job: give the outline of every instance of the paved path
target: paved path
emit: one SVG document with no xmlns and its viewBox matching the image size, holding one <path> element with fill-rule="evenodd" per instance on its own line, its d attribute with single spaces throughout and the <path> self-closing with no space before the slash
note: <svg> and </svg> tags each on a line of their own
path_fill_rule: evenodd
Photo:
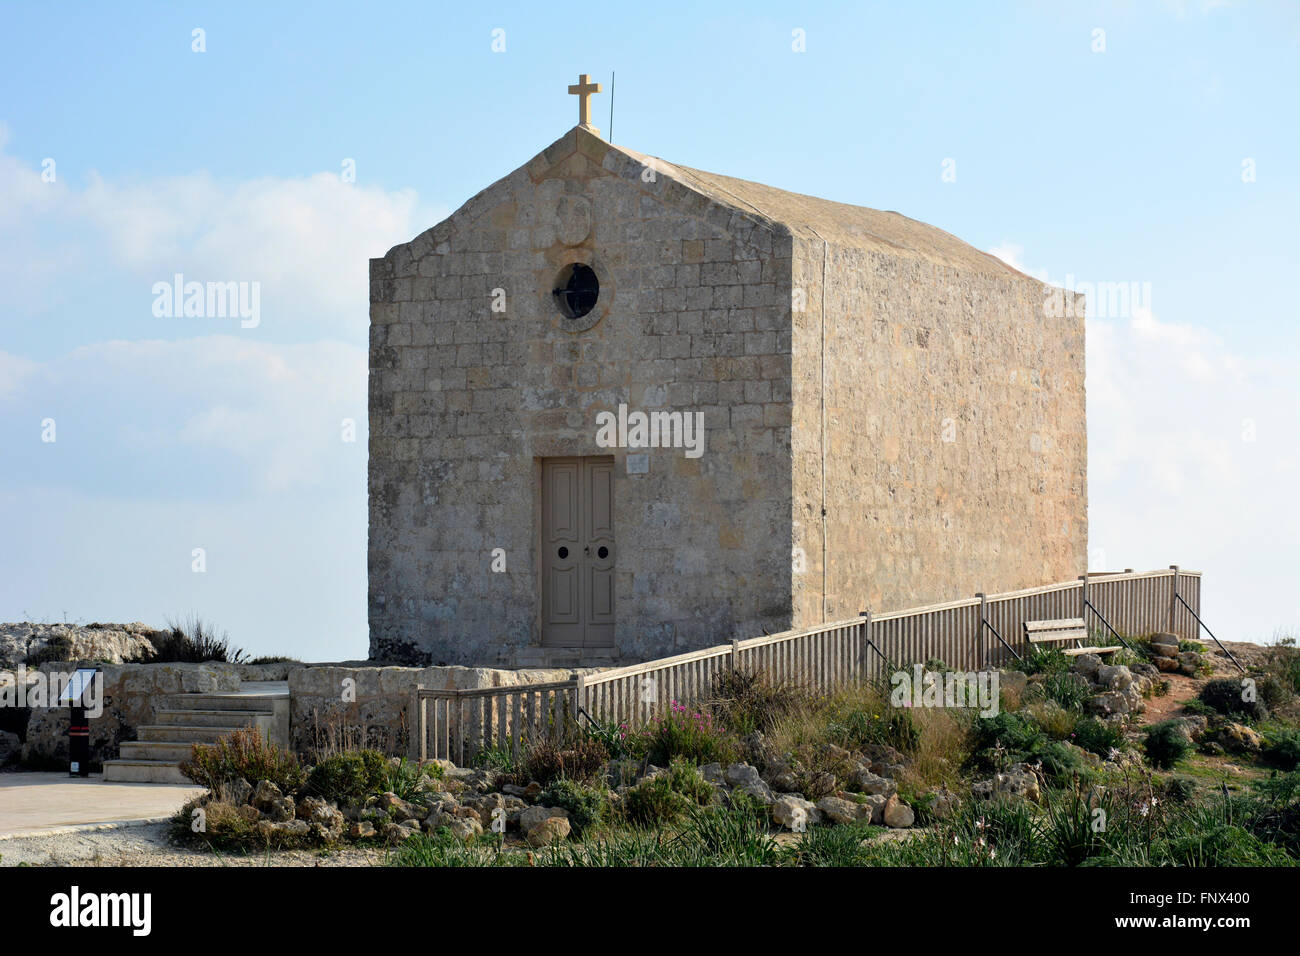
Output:
<svg viewBox="0 0 1300 956">
<path fill-rule="evenodd" d="M 81 825 L 156 819 L 170 816 L 187 801 L 201 794 L 204 788 L 182 785 L 123 783 L 105 783 L 99 774 L 86 778 L 70 778 L 65 772 L 0 772 L 0 844 L 6 836 L 33 834 Z"/>
</svg>

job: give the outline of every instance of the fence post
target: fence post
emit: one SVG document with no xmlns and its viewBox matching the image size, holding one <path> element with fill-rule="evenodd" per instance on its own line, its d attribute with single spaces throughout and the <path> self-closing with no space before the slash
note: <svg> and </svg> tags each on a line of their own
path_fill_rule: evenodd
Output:
<svg viewBox="0 0 1300 956">
<path fill-rule="evenodd" d="M 1086 572 L 1078 577 L 1081 584 L 1080 607 L 1079 617 L 1084 621 L 1085 632 L 1088 630 L 1087 616 L 1089 596 L 1089 573 Z"/>
<path fill-rule="evenodd" d="M 575 673 L 574 680 L 574 708 L 573 719 L 575 726 L 581 727 L 580 717 L 585 708 L 584 694 L 585 690 L 585 681 L 584 676 L 580 673 Z"/>
<path fill-rule="evenodd" d="M 733 639 L 731 642 L 730 665 L 733 672 L 738 671 L 739 640 Z"/>
<path fill-rule="evenodd" d="M 412 759 L 422 762 L 427 758 L 427 731 L 424 715 L 424 710 L 420 695 L 420 687 L 418 683 L 411 691 L 408 709 L 408 724 L 410 735 L 408 750 L 408 756 Z"/>
<path fill-rule="evenodd" d="M 976 644 L 978 660 L 980 661 L 980 669 L 987 670 L 990 664 L 989 651 L 986 641 L 986 630 L 985 623 L 986 617 L 987 599 L 984 592 L 977 592 L 975 596 L 980 599 L 979 610 L 979 621 L 977 627 L 977 639 Z"/>
<path fill-rule="evenodd" d="M 860 683 L 866 683 L 868 679 L 871 647 L 868 643 L 871 639 L 872 621 L 872 613 L 869 609 L 859 614 L 863 620 L 861 624 L 861 635 L 858 666 Z"/>
<path fill-rule="evenodd" d="M 1175 564 L 1170 566 L 1172 572 L 1168 619 L 1168 629 L 1170 633 L 1179 633 L 1176 629 L 1176 621 L 1177 601 L 1179 577 L 1179 566 Z"/>
</svg>

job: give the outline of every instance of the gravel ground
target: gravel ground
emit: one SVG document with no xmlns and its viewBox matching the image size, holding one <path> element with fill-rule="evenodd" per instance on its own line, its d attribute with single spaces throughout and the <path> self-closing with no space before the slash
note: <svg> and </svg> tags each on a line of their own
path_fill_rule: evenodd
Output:
<svg viewBox="0 0 1300 956">
<path fill-rule="evenodd" d="M 0 839 L 0 866 L 13 866 L 23 863 L 35 866 L 92 866 L 96 867 L 145 866 L 372 866 L 385 864 L 386 851 L 372 848 L 348 848 L 332 852 L 282 851 L 246 856 L 217 854 L 172 845 L 168 837 L 168 823 L 91 829 Z"/>
</svg>

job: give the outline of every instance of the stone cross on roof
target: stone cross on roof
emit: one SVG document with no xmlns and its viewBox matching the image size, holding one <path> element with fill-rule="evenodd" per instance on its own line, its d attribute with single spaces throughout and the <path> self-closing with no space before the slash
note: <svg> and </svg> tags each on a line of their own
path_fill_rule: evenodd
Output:
<svg viewBox="0 0 1300 956">
<path fill-rule="evenodd" d="M 568 93 L 579 97 L 579 125 L 596 134 L 600 132 L 590 123 L 589 110 L 589 99 L 591 95 L 603 91 L 600 83 L 589 83 L 589 74 L 581 74 L 578 84 L 572 84 L 568 86 Z"/>
</svg>

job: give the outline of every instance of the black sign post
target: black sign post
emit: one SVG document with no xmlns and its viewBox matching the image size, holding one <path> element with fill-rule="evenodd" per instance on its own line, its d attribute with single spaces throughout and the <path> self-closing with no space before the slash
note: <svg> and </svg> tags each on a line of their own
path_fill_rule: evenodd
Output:
<svg viewBox="0 0 1300 956">
<path fill-rule="evenodd" d="M 68 704 L 71 709 L 69 732 L 70 776 L 88 777 L 90 758 L 90 731 L 85 694 L 92 687 L 99 672 L 94 668 L 82 668 L 77 670 L 61 694 L 58 702 Z"/>
</svg>

